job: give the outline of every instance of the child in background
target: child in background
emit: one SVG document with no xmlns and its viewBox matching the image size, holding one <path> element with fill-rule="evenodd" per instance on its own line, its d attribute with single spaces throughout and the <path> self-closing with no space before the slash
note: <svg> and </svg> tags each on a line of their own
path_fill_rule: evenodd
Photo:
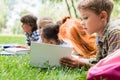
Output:
<svg viewBox="0 0 120 80">
<path fill-rule="evenodd" d="M 53 24 L 53 22 L 52 18 L 48 17 L 41 17 L 43 18 L 39 18 L 37 21 L 37 25 L 40 36 L 40 42 L 42 42 L 41 37 L 41 30 L 45 25 L 49 24 Z"/>
<path fill-rule="evenodd" d="M 85 30 L 90 34 L 97 33 L 97 44 L 98 48 L 96 62 L 97 62 L 102 59 L 116 50 L 120 48 L 120 30 L 119 28 L 114 26 L 115 27 L 110 26 L 109 22 L 111 13 L 113 8 L 113 4 L 114 5 L 112 0 L 84 0 L 80 1 L 80 2 L 78 6 L 78 9 L 80 13 L 80 16 L 82 20 L 82 24 Z M 61 64 L 62 66 L 66 66 L 72 68 L 84 66 L 92 66 L 95 64 L 91 63 L 84 63 L 80 61 L 80 58 L 76 58 L 69 56 L 71 57 L 65 57 L 61 58 Z"/>
<path fill-rule="evenodd" d="M 53 18 L 47 17 L 41 17 L 43 18 L 39 18 L 37 21 L 37 24 L 39 32 L 40 33 L 41 33 L 41 29 L 44 28 L 42 27 L 48 24 L 53 24 L 54 23 L 52 19 Z"/>
<path fill-rule="evenodd" d="M 41 34 L 42 42 L 51 44 L 60 45 L 61 43 L 59 39 L 58 40 L 58 36 L 59 28 L 60 26 L 56 24 L 48 24 L 44 26 L 43 27 L 41 30 Z"/>
<path fill-rule="evenodd" d="M 33 41 L 34 42 L 38 42 L 39 41 L 39 37 L 40 37 L 39 33 L 37 29 L 37 23 L 36 25 L 37 19 L 37 17 L 31 14 L 26 14 L 28 15 L 22 16 L 20 20 L 22 24 L 22 28 L 25 33 L 26 37 L 26 44 L 28 44 L 24 46 L 22 45 L 18 47 L 21 47 L 30 48 L 31 42 Z"/>
<path fill-rule="evenodd" d="M 95 41 L 96 43 L 96 36 L 94 35 L 90 35 L 84 31 L 83 27 L 78 19 L 70 18 L 71 17 L 66 17 L 63 19 L 63 23 L 60 28 L 59 32 L 58 36 L 59 34 L 59 39 L 62 40 L 67 43 L 71 45 L 72 45 L 73 49 L 75 49 L 72 51 L 74 51 L 73 53 L 83 56 L 85 58 L 91 58 L 95 57 L 96 51 L 97 51 L 97 47 Z"/>
</svg>

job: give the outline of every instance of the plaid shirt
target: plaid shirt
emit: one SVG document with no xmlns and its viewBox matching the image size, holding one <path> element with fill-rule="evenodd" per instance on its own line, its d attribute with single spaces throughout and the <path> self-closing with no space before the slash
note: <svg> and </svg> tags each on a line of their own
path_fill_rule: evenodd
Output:
<svg viewBox="0 0 120 80">
<path fill-rule="evenodd" d="M 29 47 L 31 45 L 31 41 L 36 42 L 38 42 L 40 39 L 40 35 L 38 31 L 39 30 L 34 31 L 32 31 L 34 32 L 29 35 L 28 33 L 24 34 L 26 35 L 26 43 Z"/>
<path fill-rule="evenodd" d="M 102 36 L 97 36 L 97 44 L 98 48 L 97 57 L 97 62 L 108 55 L 112 52 L 113 52 L 118 49 L 120 48 L 120 27 L 119 29 L 120 26 L 114 26 L 110 27 L 108 23 L 107 25 L 102 33 Z"/>
</svg>

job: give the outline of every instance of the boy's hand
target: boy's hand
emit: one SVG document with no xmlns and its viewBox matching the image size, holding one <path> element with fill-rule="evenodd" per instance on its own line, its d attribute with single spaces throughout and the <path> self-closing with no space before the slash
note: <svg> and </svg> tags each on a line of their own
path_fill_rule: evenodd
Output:
<svg viewBox="0 0 120 80">
<path fill-rule="evenodd" d="M 75 68 L 79 67 L 79 68 L 83 66 L 83 64 L 84 63 L 80 62 L 79 58 L 76 58 L 72 56 L 68 56 L 70 57 L 64 57 L 60 59 L 60 64 L 64 67 Z"/>
<path fill-rule="evenodd" d="M 18 48 L 23 48 L 30 49 L 30 46 L 24 45 L 19 45 L 15 47 Z"/>
</svg>

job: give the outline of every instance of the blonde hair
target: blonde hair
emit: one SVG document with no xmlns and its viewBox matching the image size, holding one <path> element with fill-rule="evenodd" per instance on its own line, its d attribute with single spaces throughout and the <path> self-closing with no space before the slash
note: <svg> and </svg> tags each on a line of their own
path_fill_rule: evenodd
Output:
<svg viewBox="0 0 120 80">
<path fill-rule="evenodd" d="M 44 26 L 48 24 L 53 24 L 52 18 L 48 17 L 42 17 L 44 18 L 39 18 L 37 21 L 37 25 L 39 30 L 40 29 Z"/>
<path fill-rule="evenodd" d="M 68 39 L 72 42 L 73 46 L 75 52 L 79 53 L 85 57 L 90 58 L 88 57 L 92 57 L 96 54 L 97 48 L 95 43 L 96 37 L 95 35 L 90 35 L 85 32 L 79 20 L 78 19 L 74 19 L 70 18 L 69 19 L 67 17 L 66 22 L 64 18 L 65 23 L 61 25 L 59 31 L 59 35 L 58 33 L 59 39 L 60 39 L 64 41 L 64 39 Z"/>
<path fill-rule="evenodd" d="M 113 0 L 83 0 L 79 2 L 78 6 L 78 10 L 82 9 L 86 9 L 91 10 L 97 14 L 99 14 L 103 11 L 106 11 L 108 15 L 107 23 L 109 21 L 111 13 L 113 9 L 114 3 L 113 5 Z"/>
</svg>

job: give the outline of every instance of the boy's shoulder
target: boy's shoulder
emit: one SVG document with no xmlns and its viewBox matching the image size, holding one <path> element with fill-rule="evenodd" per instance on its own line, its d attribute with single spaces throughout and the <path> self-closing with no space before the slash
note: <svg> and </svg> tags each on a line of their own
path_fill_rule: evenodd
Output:
<svg viewBox="0 0 120 80">
<path fill-rule="evenodd" d="M 109 22 L 105 28 L 103 34 L 103 36 L 109 37 L 117 35 L 120 35 L 120 25 L 111 25 L 113 24 Z"/>
<path fill-rule="evenodd" d="M 119 33 L 120 35 L 120 25 L 113 25 L 111 22 L 108 28 L 108 33 Z"/>
<path fill-rule="evenodd" d="M 110 32 L 108 33 L 119 32 L 120 34 L 120 26 L 110 26 L 108 30 Z"/>
</svg>

